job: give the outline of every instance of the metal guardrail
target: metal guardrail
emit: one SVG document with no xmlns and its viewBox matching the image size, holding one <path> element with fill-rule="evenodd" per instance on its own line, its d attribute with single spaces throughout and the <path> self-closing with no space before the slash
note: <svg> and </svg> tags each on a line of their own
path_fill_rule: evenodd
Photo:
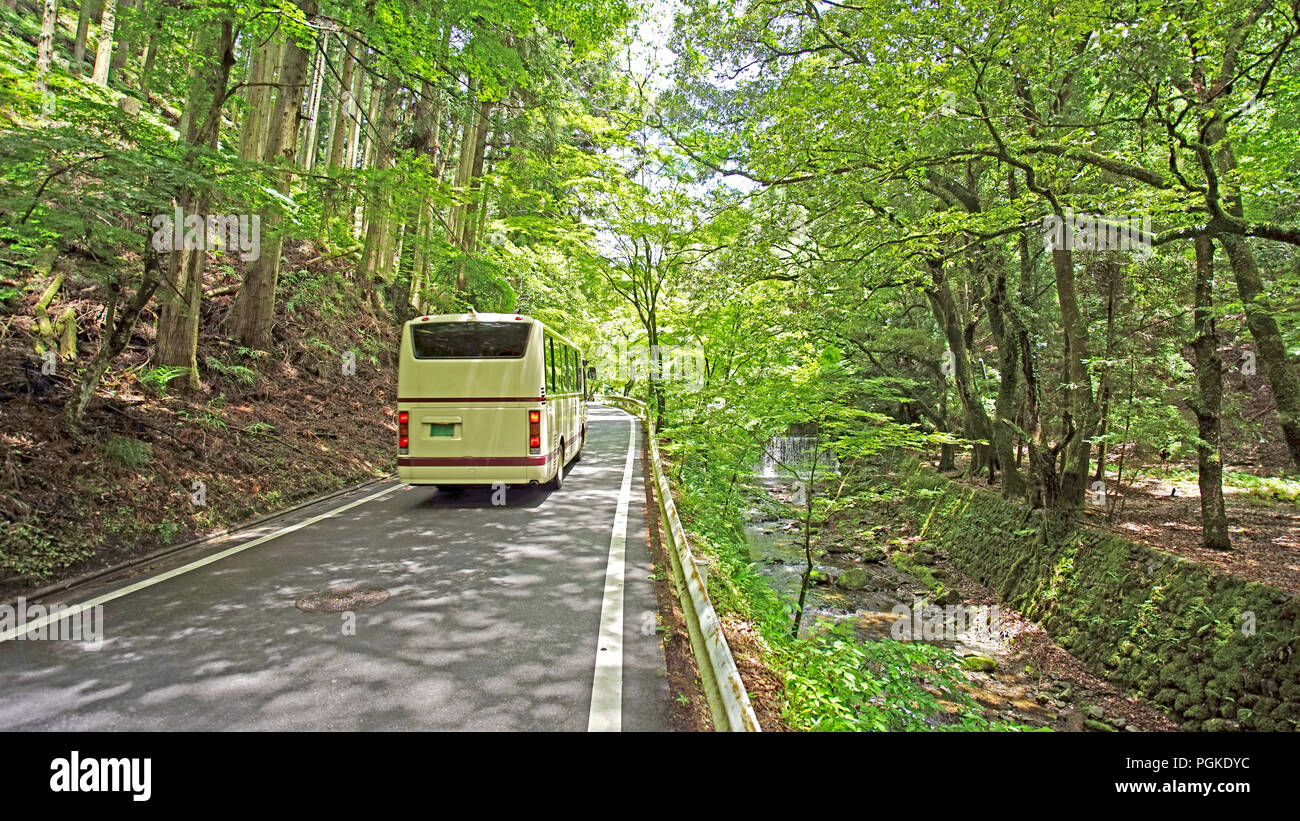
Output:
<svg viewBox="0 0 1300 821">
<path fill-rule="evenodd" d="M 761 729 L 736 666 L 720 622 L 707 593 L 705 572 L 693 555 L 673 501 L 669 482 L 661 462 L 654 423 L 644 402 L 628 397 L 616 395 L 597 395 L 596 401 L 607 402 L 640 418 L 647 427 L 655 494 L 670 545 L 669 554 L 673 565 L 678 597 L 685 613 L 688 630 L 715 728 L 720 731 L 757 732 Z"/>
</svg>

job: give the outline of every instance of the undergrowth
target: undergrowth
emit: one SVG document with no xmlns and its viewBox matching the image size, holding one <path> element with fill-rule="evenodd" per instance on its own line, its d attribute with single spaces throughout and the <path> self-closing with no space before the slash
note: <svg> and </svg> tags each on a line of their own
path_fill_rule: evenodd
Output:
<svg viewBox="0 0 1300 821">
<path fill-rule="evenodd" d="M 1027 729 L 985 718 L 982 710 L 966 690 L 971 682 L 953 651 L 916 642 L 860 641 L 850 633 L 847 625 L 816 631 L 804 639 L 791 636 L 792 603 L 782 600 L 749 561 L 740 510 L 743 498 L 726 463 L 685 461 L 687 468 L 677 471 L 679 513 L 691 537 L 692 549 L 708 557 L 713 569 L 708 575 L 708 593 L 720 615 L 730 614 L 754 623 L 764 639 L 763 662 L 784 681 L 783 719 L 794 729 L 809 731 L 974 731 Z M 689 430 L 678 428 L 670 432 L 677 440 L 668 451 L 690 450 Z"/>
</svg>

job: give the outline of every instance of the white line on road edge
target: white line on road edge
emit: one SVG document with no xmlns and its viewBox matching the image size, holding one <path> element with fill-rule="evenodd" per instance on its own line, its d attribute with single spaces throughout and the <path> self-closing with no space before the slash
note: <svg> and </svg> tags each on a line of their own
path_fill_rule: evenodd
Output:
<svg viewBox="0 0 1300 821">
<path fill-rule="evenodd" d="M 82 612 L 181 575 L 313 524 L 324 519 L 392 493 L 403 486 L 399 485 L 376 493 L 266 535 L 203 558 L 183 566 L 118 589 L 78 604 L 62 608 L 54 615 L 48 615 L 0 633 L 0 643 L 76 615 Z"/>
<path fill-rule="evenodd" d="M 629 442 L 622 483 L 611 536 L 600 622 L 600 628 L 596 655 L 588 730 L 592 732 L 617 732 L 621 730 L 622 700 L 624 583 L 627 523 L 635 453 L 637 420 L 633 417 L 630 421 Z"/>
<path fill-rule="evenodd" d="M 660 459 L 654 420 L 644 402 L 626 397 L 605 395 L 604 400 L 612 401 L 614 406 L 642 419 L 647 428 L 652 485 L 656 495 L 678 595 L 715 729 L 728 731 L 755 732 L 762 731 L 737 668 L 720 621 L 708 596 L 705 578 L 693 555 L 673 501 L 670 484 Z"/>
</svg>

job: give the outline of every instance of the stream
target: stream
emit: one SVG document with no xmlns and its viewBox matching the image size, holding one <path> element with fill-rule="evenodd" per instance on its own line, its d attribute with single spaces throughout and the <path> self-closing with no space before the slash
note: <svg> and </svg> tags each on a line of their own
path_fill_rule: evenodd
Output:
<svg viewBox="0 0 1300 821">
<path fill-rule="evenodd" d="M 824 629 L 828 623 L 851 623 L 853 633 L 860 641 L 919 640 L 950 649 L 976 669 L 968 672 L 977 689 L 972 693 L 992 718 L 1031 726 L 1067 730 L 1084 729 L 1083 716 L 1059 681 L 1036 682 L 1023 672 L 1023 665 L 1009 663 L 1011 630 L 1004 629 L 998 609 L 965 604 L 954 591 L 938 602 L 923 581 L 896 568 L 886 553 L 887 534 L 875 533 L 872 538 L 850 539 L 821 551 L 814 540 L 814 582 L 809 588 L 801 635 Z M 751 562 L 772 588 L 793 607 L 797 601 L 805 565 L 802 524 L 796 514 L 805 501 L 801 484 L 789 469 L 793 466 L 806 475 L 811 437 L 786 437 L 773 440 L 755 475 L 761 490 L 745 513 L 745 533 Z"/>
</svg>

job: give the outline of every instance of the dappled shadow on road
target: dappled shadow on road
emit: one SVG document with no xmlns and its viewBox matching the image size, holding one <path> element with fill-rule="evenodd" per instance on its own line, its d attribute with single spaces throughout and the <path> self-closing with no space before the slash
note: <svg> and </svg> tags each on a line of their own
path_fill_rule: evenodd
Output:
<svg viewBox="0 0 1300 821">
<path fill-rule="evenodd" d="M 591 439 L 561 491 L 510 487 L 508 505 L 491 505 L 490 490 L 469 492 L 442 503 L 433 489 L 404 486 L 391 495 L 106 605 L 104 646 L 96 652 L 70 642 L 7 642 L 0 645 L 0 728 L 79 730 L 134 729 L 585 729 L 609 539 L 627 445 L 626 416 L 593 416 Z M 293 605 L 304 594 L 361 584 L 384 586 L 392 596 L 379 607 L 350 614 L 305 613 Z M 354 618 L 355 636 L 344 628 Z"/>
</svg>

